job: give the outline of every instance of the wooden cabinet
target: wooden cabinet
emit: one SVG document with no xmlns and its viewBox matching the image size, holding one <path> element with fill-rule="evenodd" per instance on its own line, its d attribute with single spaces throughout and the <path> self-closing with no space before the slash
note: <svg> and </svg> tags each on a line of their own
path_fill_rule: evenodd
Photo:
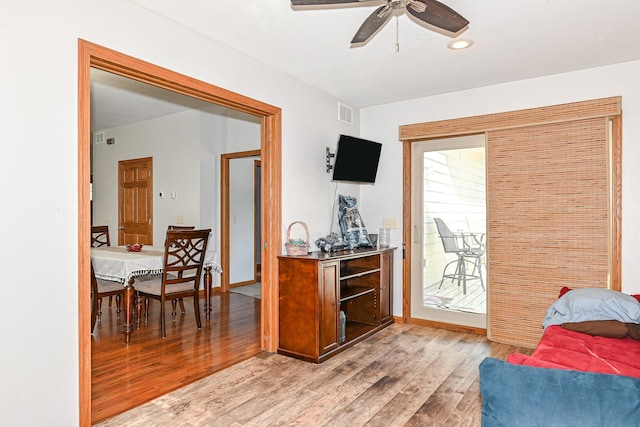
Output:
<svg viewBox="0 0 640 427">
<path fill-rule="evenodd" d="M 392 323 L 393 248 L 375 249 L 361 249 L 332 253 L 315 252 L 307 256 L 279 256 L 279 353 L 309 361 L 319 363 Z"/>
</svg>

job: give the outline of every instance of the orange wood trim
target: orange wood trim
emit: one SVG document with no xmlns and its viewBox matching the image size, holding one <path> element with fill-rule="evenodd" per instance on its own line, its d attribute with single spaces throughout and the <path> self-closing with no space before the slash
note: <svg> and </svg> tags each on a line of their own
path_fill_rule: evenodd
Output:
<svg viewBox="0 0 640 427">
<path fill-rule="evenodd" d="M 220 156 L 226 159 L 233 159 L 237 158 L 254 157 L 261 156 L 262 152 L 259 148 L 258 150 L 251 150 L 238 152 L 226 153 L 225 153 Z"/>
<path fill-rule="evenodd" d="M 487 334 L 486 329 L 467 326 L 433 321 L 426 320 L 414 318 L 410 318 L 404 323 L 437 328 L 444 329 L 456 332 L 469 333 L 486 336 Z"/>
<path fill-rule="evenodd" d="M 91 371 L 90 290 L 90 232 L 91 221 L 90 214 L 90 90 L 90 59 L 89 52 L 81 46 L 83 41 L 79 41 L 78 50 L 79 54 L 78 65 L 78 185 L 78 280 L 77 286 L 78 290 L 79 376 L 79 426 L 91 426 Z"/>
<path fill-rule="evenodd" d="M 261 175 L 261 160 L 256 159 L 254 162 L 253 174 L 254 188 L 254 282 L 260 282 L 259 275 L 261 271 L 261 267 L 258 261 L 258 255 L 261 255 L 262 236 L 260 231 L 258 240 L 256 242 L 256 232 L 261 226 L 261 218 L 263 214 L 262 210 L 263 206 L 261 200 L 258 196 L 261 189 L 261 177 L 258 183 L 256 177 L 259 169 Z"/>
<path fill-rule="evenodd" d="M 89 238 L 90 218 L 89 184 L 90 178 L 90 67 L 96 68 L 240 111 L 262 118 L 262 133 L 261 140 L 263 164 L 262 187 L 263 200 L 270 215 L 262 215 L 262 230 L 267 247 L 263 249 L 263 263 L 262 332 L 265 337 L 264 346 L 267 351 L 276 352 L 278 339 L 278 312 L 277 308 L 278 284 L 277 257 L 281 250 L 281 118 L 281 109 L 270 105 L 115 51 L 84 40 L 78 39 L 78 199 L 78 262 L 80 382 L 79 386 L 80 414 L 80 426 L 91 426 L 91 343 L 89 327 L 90 321 L 90 267 L 90 242 Z"/>
<path fill-rule="evenodd" d="M 233 159 L 249 157 L 261 156 L 261 150 L 250 150 L 241 152 L 225 153 L 220 156 L 221 160 L 221 250 L 220 259 L 221 257 L 223 273 L 221 277 L 221 283 L 222 291 L 225 292 L 230 289 L 230 278 L 229 274 L 230 266 L 230 243 L 229 234 L 230 220 L 229 216 L 230 202 L 229 203 L 230 192 L 229 161 Z"/>
<path fill-rule="evenodd" d="M 265 349 L 270 352 L 277 352 L 279 339 L 278 332 L 278 321 L 279 317 L 278 300 L 279 289 L 278 264 L 277 256 L 282 252 L 282 229 L 281 196 L 282 181 L 281 174 L 282 164 L 281 140 L 282 138 L 281 111 L 279 110 L 273 114 L 263 116 L 262 135 L 262 187 L 261 191 L 263 204 L 262 227 L 263 242 L 262 255 L 262 308 L 261 313 L 262 335 L 265 339 Z"/>
<path fill-rule="evenodd" d="M 405 140 L 403 143 L 403 207 L 403 240 L 404 258 L 402 263 L 403 289 L 402 309 L 403 311 L 402 316 L 405 322 L 411 317 L 411 276 L 412 234 L 411 212 L 412 190 L 411 182 L 412 174 L 412 166 L 411 143 Z"/>
<path fill-rule="evenodd" d="M 622 291 L 622 187 L 622 115 L 617 115 L 612 118 L 612 139 L 611 143 L 612 151 L 612 169 L 611 174 L 612 178 L 611 189 L 611 198 L 612 206 L 611 211 L 612 217 L 611 221 L 612 225 L 612 241 L 613 245 L 612 249 L 611 282 L 612 289 Z"/>
<path fill-rule="evenodd" d="M 403 317 L 397 316 L 392 316 L 393 319 L 395 323 L 404 324 L 406 323 L 405 319 Z"/>
<path fill-rule="evenodd" d="M 229 274 L 230 264 L 229 255 L 230 251 L 229 234 L 229 226 L 230 222 L 229 217 L 229 163 L 229 157 L 225 157 L 224 153 L 221 157 L 221 178 L 220 182 L 221 188 L 221 241 L 220 239 L 221 249 L 220 258 L 222 266 L 221 283 L 221 291 L 225 292 L 229 290 Z"/>
<path fill-rule="evenodd" d="M 613 116 L 621 114 L 621 96 L 577 102 L 506 112 L 422 123 L 400 126 L 399 132 L 401 141 L 414 141 L 446 136 L 458 136 L 497 130 L 517 128 L 526 126 L 556 123 L 571 120 Z"/>
</svg>

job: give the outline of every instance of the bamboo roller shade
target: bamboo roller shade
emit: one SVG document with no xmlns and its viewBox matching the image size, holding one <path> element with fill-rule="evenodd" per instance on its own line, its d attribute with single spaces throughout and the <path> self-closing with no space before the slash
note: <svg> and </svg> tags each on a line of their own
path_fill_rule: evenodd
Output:
<svg viewBox="0 0 640 427">
<path fill-rule="evenodd" d="M 488 205 L 487 209 L 488 251 L 487 263 L 489 320 L 488 325 L 488 338 L 496 341 L 529 347 L 535 346 L 542 333 L 541 325 L 547 309 L 557 297 L 561 287 L 607 287 L 610 264 L 609 244 L 610 238 L 608 144 L 608 124 L 605 118 L 590 119 L 489 132 L 487 140 L 487 171 Z"/>
<path fill-rule="evenodd" d="M 404 143 L 444 137 L 483 133 L 487 135 L 487 205 L 488 337 L 492 340 L 525 347 L 535 347 L 542 333 L 541 324 L 548 308 L 557 297 L 561 287 L 606 287 L 610 279 L 619 290 L 621 173 L 620 133 L 622 105 L 620 96 L 529 109 L 407 125 L 399 127 L 399 137 Z M 614 140 L 609 153 L 608 120 L 614 118 Z M 608 170 L 610 154 L 613 159 L 612 170 Z"/>
</svg>

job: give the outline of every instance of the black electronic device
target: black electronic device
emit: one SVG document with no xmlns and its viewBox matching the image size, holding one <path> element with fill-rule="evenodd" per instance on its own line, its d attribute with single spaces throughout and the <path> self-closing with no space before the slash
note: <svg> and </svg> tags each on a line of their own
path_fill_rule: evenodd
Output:
<svg viewBox="0 0 640 427">
<path fill-rule="evenodd" d="M 345 135 L 340 135 L 335 156 L 335 162 L 333 168 L 333 175 L 332 179 L 335 181 L 344 181 L 362 183 L 375 183 L 382 146 L 380 143 Z"/>
</svg>

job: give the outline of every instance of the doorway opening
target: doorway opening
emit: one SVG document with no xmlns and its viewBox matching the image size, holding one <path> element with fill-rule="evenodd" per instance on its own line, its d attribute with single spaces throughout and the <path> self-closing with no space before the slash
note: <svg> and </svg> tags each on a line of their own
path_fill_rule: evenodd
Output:
<svg viewBox="0 0 640 427">
<path fill-rule="evenodd" d="M 262 209 L 260 187 L 261 167 L 261 150 L 251 150 L 240 152 L 226 153 L 221 155 L 221 209 L 222 213 L 221 246 L 221 257 L 223 264 L 223 270 L 227 273 L 222 276 L 221 291 L 225 292 L 233 288 L 254 285 L 251 291 L 260 287 L 260 275 L 261 271 L 260 250 L 262 239 L 260 226 Z"/>
<path fill-rule="evenodd" d="M 414 143 L 412 147 L 412 219 L 413 235 L 411 251 L 412 272 L 411 301 L 411 317 L 421 319 L 481 328 L 486 327 L 486 291 L 487 281 L 486 258 L 487 245 L 486 230 L 486 160 L 484 135 L 469 136 L 425 141 Z"/>
<path fill-rule="evenodd" d="M 78 263 L 79 368 L 80 372 L 79 399 L 80 425 L 91 425 L 91 355 L 90 306 L 90 247 L 91 203 L 90 178 L 91 171 L 90 86 L 92 67 L 215 104 L 234 109 L 261 118 L 261 140 L 263 169 L 261 186 L 263 200 L 268 200 L 269 216 L 263 215 L 261 229 L 265 244 L 262 249 L 261 273 L 263 285 L 263 295 L 260 303 L 262 347 L 268 351 L 276 351 L 278 341 L 277 314 L 277 257 L 281 244 L 281 109 L 261 102 L 117 52 L 83 40 L 79 40 L 78 49 Z"/>
</svg>

